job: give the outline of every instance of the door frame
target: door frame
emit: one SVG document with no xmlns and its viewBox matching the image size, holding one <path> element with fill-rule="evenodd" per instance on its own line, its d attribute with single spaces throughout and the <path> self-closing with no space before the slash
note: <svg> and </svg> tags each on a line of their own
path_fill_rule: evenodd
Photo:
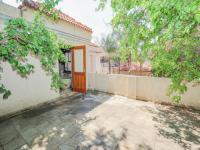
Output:
<svg viewBox="0 0 200 150">
<path fill-rule="evenodd" d="M 86 93 L 87 89 L 86 91 L 86 46 L 84 45 L 79 45 L 81 46 L 76 46 L 72 47 L 72 81 L 73 91 L 84 93 Z M 74 51 L 77 49 L 83 49 L 83 71 L 85 72 L 75 72 L 75 66 L 74 55 Z M 74 77 L 77 73 L 78 74 L 84 75 L 84 87 L 83 91 L 82 89 L 76 89 L 74 88 L 74 84 L 75 82 Z"/>
</svg>

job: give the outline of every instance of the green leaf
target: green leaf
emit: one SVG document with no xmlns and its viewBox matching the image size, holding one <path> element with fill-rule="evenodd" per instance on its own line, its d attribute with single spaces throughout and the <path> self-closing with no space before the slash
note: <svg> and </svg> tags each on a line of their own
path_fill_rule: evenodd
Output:
<svg viewBox="0 0 200 150">
<path fill-rule="evenodd" d="M 54 7 L 57 5 L 60 0 L 41 0 L 40 11 L 40 15 L 36 15 L 32 23 L 27 21 L 23 18 L 14 18 L 9 20 L 5 25 L 4 30 L 0 32 L 0 40 L 2 44 L 0 46 L 0 61 L 7 61 L 12 67 L 13 71 L 17 71 L 21 77 L 27 77 L 30 73 L 34 72 L 34 66 L 27 63 L 27 56 L 32 55 L 36 55 L 38 59 L 39 59 L 43 69 L 50 75 L 52 76 L 52 84 L 54 89 L 58 89 L 63 86 L 59 74 L 55 75 L 56 73 L 55 69 L 55 65 L 59 59 L 60 61 L 65 61 L 65 57 L 60 49 L 58 40 L 56 34 L 48 30 L 44 24 L 41 18 L 41 13 L 45 14 L 49 14 L 50 18 L 51 16 L 55 19 L 58 18 L 59 11 L 53 12 Z M 11 95 L 11 92 L 2 85 L 0 88 L 0 94 L 3 94 L 3 98 L 6 99 Z M 64 48 L 69 48 L 68 44 L 64 43 Z M 18 0 L 22 2 L 24 0 Z"/>
<path fill-rule="evenodd" d="M 10 91 L 6 91 L 3 96 L 3 99 L 7 99 L 11 94 L 11 92 Z"/>
<path fill-rule="evenodd" d="M 127 61 L 131 59 L 135 62 L 139 62 L 141 65 L 145 60 L 151 63 L 154 76 L 171 78 L 172 82 L 167 92 L 167 93 L 174 101 L 179 102 L 181 99 L 181 95 L 188 91 L 185 82 L 196 82 L 200 77 L 200 55 L 199 51 L 200 43 L 199 33 L 200 17 L 200 0 L 195 0 L 191 1 L 185 0 L 173 1 L 175 0 L 142 0 L 138 1 L 124 0 L 111 0 L 111 4 L 114 15 L 112 22 L 113 30 L 120 32 L 119 47 L 121 59 Z M 100 5 L 104 6 L 106 1 L 102 0 Z"/>
</svg>

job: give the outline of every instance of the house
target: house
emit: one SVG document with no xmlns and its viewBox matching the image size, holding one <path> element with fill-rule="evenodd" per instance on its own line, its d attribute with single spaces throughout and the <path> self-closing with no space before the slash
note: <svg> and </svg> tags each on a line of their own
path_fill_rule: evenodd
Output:
<svg viewBox="0 0 200 150">
<path fill-rule="evenodd" d="M 100 47 L 93 43 L 91 43 L 92 35 L 92 29 L 73 18 L 68 15 L 61 12 L 59 15 L 59 20 L 56 22 L 51 21 L 44 16 L 43 18 L 46 26 L 53 31 L 58 35 L 59 39 L 73 46 L 73 48 L 69 50 L 65 54 L 68 59 L 67 64 L 58 63 L 56 67 L 60 73 L 62 78 L 67 81 L 68 86 L 72 81 L 73 90 L 79 92 L 85 93 L 88 88 L 88 74 L 90 73 L 99 72 L 100 66 L 100 59 L 102 51 L 101 51 Z M 32 106 L 60 97 L 60 92 L 52 90 L 50 86 L 51 84 L 51 77 L 47 75 L 41 67 L 39 60 L 33 56 L 29 56 L 28 61 L 35 66 L 35 72 L 27 78 L 21 78 L 16 72 L 12 70 L 11 66 L 7 62 L 2 62 L 3 69 L 3 73 L 1 75 L 1 82 L 5 85 L 7 89 L 11 90 L 12 94 L 7 100 L 3 100 L 0 97 L 0 116 L 18 111 L 26 108 Z M 6 21 L 13 18 L 22 17 L 30 22 L 34 19 L 35 12 L 37 11 L 39 4 L 31 0 L 27 0 L 18 8 L 13 7 L 2 2 L 0 2 L 0 30 L 3 30 Z"/>
</svg>

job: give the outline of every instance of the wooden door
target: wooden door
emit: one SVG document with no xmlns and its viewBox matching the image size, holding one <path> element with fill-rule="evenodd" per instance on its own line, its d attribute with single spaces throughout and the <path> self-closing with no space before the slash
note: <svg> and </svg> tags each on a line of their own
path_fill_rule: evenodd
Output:
<svg viewBox="0 0 200 150">
<path fill-rule="evenodd" d="M 73 90 L 77 92 L 86 93 L 86 47 L 84 46 L 77 46 L 72 48 L 72 80 Z"/>
</svg>

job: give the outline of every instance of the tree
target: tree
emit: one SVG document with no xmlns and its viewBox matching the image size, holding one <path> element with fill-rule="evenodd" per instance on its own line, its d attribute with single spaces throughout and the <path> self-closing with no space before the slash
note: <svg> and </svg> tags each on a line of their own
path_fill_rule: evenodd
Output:
<svg viewBox="0 0 200 150">
<path fill-rule="evenodd" d="M 120 75 L 120 71 L 121 59 L 119 51 L 117 51 L 117 53 L 116 51 L 112 57 L 112 59 L 116 64 L 117 62 L 118 68 L 118 72 Z"/>
<path fill-rule="evenodd" d="M 0 63 L 7 62 L 11 65 L 12 69 L 16 71 L 21 77 L 27 77 L 30 73 L 34 72 L 34 65 L 27 63 L 27 56 L 32 55 L 37 56 L 40 60 L 42 67 L 52 78 L 52 82 L 51 87 L 55 89 L 58 89 L 63 86 L 63 82 L 60 78 L 59 73 L 54 69 L 57 62 L 57 60 L 65 61 L 65 58 L 63 54 L 60 49 L 58 40 L 56 36 L 53 32 L 48 30 L 43 23 L 41 18 L 39 16 L 42 14 L 48 15 L 51 19 L 57 19 L 57 12 L 55 12 L 54 8 L 60 0 L 42 0 L 40 5 L 39 14 L 35 16 L 34 22 L 30 23 L 22 18 L 17 18 L 9 20 L 6 24 L 4 30 L 0 32 Z M 6 99 L 12 93 L 0 82 L 0 93 L 3 94 L 3 98 Z M 20 2 L 27 2 L 27 0 L 20 0 Z M 0 70 L 3 71 L 1 65 Z"/>
<path fill-rule="evenodd" d="M 114 53 L 116 52 L 117 48 L 116 34 L 114 33 L 110 34 L 109 34 L 101 39 L 100 44 L 108 54 L 109 56 L 108 55 L 109 69 L 109 73 L 111 73 L 111 60 Z"/>
<path fill-rule="evenodd" d="M 122 58 L 124 54 L 124 58 L 126 58 L 130 64 L 129 66 L 131 66 L 131 61 L 133 58 L 134 62 L 139 62 L 140 66 L 140 72 L 144 62 L 147 60 L 147 56 L 150 50 L 151 49 L 147 46 L 150 44 L 150 39 L 148 36 L 151 30 L 150 31 L 148 16 L 147 18 L 145 10 L 140 7 L 134 8 L 128 10 L 126 4 L 121 7 L 122 11 L 127 9 L 127 11 L 121 14 L 115 16 L 112 21 L 112 22 L 114 29 L 123 33 L 122 35 L 123 35 L 120 40 L 120 48 Z"/>
<path fill-rule="evenodd" d="M 137 59 L 141 58 L 137 55 L 138 48 L 140 48 L 140 52 L 144 58 L 150 59 L 154 75 L 161 77 L 167 77 L 171 79 L 171 84 L 168 90 L 168 94 L 174 101 L 179 102 L 183 93 L 187 91 L 187 82 L 195 83 L 192 85 L 198 85 L 200 82 L 200 54 L 199 50 L 200 44 L 200 1 L 198 0 L 150 0 L 111 0 L 111 5 L 114 13 L 114 17 L 112 21 L 113 27 L 123 31 L 124 35 L 120 43 L 120 47 L 125 48 L 135 54 Z M 100 0 L 99 9 L 103 9 L 107 0 Z M 140 43 L 142 43 L 142 48 L 140 47 Z"/>
</svg>

